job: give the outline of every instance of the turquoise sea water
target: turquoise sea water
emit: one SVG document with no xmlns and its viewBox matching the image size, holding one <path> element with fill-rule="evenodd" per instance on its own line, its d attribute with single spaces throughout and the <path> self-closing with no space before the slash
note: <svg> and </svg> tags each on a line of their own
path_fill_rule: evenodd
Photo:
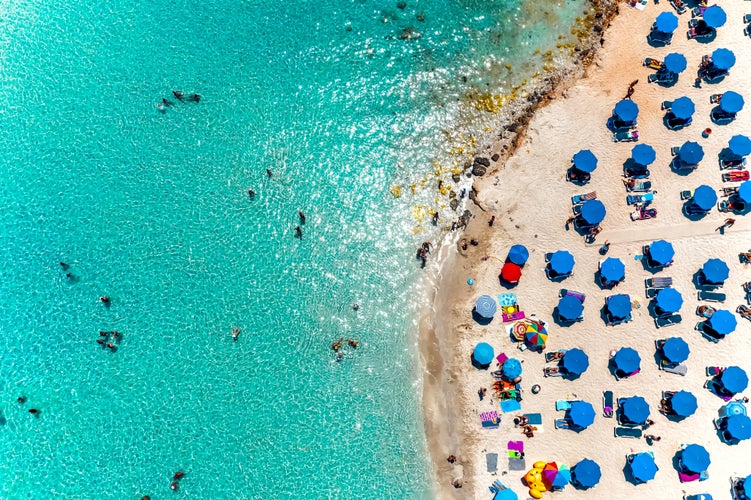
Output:
<svg viewBox="0 0 751 500">
<path fill-rule="evenodd" d="M 420 415 L 420 380 L 415 344 L 416 315 L 422 299 L 414 247 L 438 232 L 418 216 L 427 208 L 440 208 L 443 222 L 450 220 L 445 198 L 437 199 L 433 163 L 451 164 L 450 150 L 493 122 L 473 109 L 463 97 L 475 88 L 503 92 L 535 72 L 541 62 L 534 49 L 553 48 L 584 8 L 583 0 L 557 3 L 522 0 L 423 2 L 348 1 L 263 3 L 254 1 L 55 3 L 41 0 L 0 4 L 0 273 L 0 498 L 166 498 L 173 472 L 185 470 L 179 494 L 192 498 L 401 498 L 430 496 L 430 473 Z M 361 343 L 336 364 L 330 344 L 339 337 L 356 338 Z M 101 348 L 96 342 L 100 329 L 123 333 L 116 353 Z M 202 94 L 200 103 L 176 102 L 171 91 Z M 301 241 L 293 236 L 300 209 L 307 215 Z M 164 96 L 176 103 L 161 114 L 156 105 Z M 416 40 L 399 39 L 408 27 L 422 35 Z M 390 186 L 404 186 L 404 196 L 391 196 Z M 97 300 L 103 294 L 112 298 L 109 309 Z M 235 325 L 243 331 L 235 343 L 230 334 Z M 58 263 L 69 263 L 72 280 Z"/>
</svg>

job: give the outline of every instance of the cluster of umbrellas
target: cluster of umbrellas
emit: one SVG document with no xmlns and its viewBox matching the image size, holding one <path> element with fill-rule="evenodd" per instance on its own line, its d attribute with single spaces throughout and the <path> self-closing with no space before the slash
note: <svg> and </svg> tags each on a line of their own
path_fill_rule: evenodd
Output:
<svg viewBox="0 0 751 500">
<path fill-rule="evenodd" d="M 525 246 L 516 244 L 512 246 L 509 251 L 506 261 L 501 270 L 500 278 L 504 281 L 508 283 L 514 284 L 518 282 L 522 274 L 522 268 L 528 259 L 529 255 L 529 252 Z"/>
</svg>

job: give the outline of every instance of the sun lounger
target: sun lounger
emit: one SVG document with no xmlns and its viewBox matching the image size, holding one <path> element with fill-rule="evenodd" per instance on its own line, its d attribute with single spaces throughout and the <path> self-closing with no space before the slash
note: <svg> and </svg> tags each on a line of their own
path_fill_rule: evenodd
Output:
<svg viewBox="0 0 751 500">
<path fill-rule="evenodd" d="M 624 169 L 624 175 L 631 178 L 636 179 L 643 179 L 648 178 L 651 174 L 650 170 L 643 166 L 634 164 Z"/>
<path fill-rule="evenodd" d="M 570 421 L 564 418 L 559 418 L 554 421 L 554 425 L 556 429 L 572 429 L 573 427 Z"/>
<path fill-rule="evenodd" d="M 657 210 L 654 208 L 643 208 L 638 210 L 631 213 L 630 217 L 632 221 L 645 220 L 655 218 L 657 214 Z"/>
<path fill-rule="evenodd" d="M 704 12 L 705 11 L 707 7 L 705 6 L 698 6 L 694 8 L 691 11 L 692 18 L 699 17 L 703 16 Z"/>
<path fill-rule="evenodd" d="M 703 322 L 696 325 L 696 329 L 700 331 L 705 339 L 713 343 L 717 343 L 725 337 L 725 335 L 721 335 L 706 327 Z"/>
<path fill-rule="evenodd" d="M 563 355 L 564 354 L 568 351 L 564 349 L 552 352 L 547 352 L 545 355 L 546 362 L 559 361 L 561 358 L 561 356 L 557 356 L 555 355 L 559 354 Z"/>
<path fill-rule="evenodd" d="M 724 367 L 716 366 L 708 366 L 705 368 L 705 372 L 707 376 L 716 376 L 720 374 L 724 369 Z"/>
<path fill-rule="evenodd" d="M 655 324 L 657 328 L 666 327 L 678 324 L 682 321 L 682 316 L 678 314 L 674 314 L 669 316 L 662 316 L 655 318 Z"/>
<path fill-rule="evenodd" d="M 560 297 L 567 296 L 572 296 L 578 299 L 581 303 L 585 303 L 586 295 L 580 292 L 572 290 L 565 289 L 561 289 L 559 295 Z"/>
<path fill-rule="evenodd" d="M 739 253 L 739 259 L 742 264 L 751 264 L 751 251 L 747 252 L 743 252 Z"/>
<path fill-rule="evenodd" d="M 632 427 L 623 427 L 617 426 L 619 427 L 615 427 L 614 433 L 615 437 L 636 438 L 642 438 L 643 432 L 641 429 Z"/>
<path fill-rule="evenodd" d="M 641 204 L 647 204 L 651 203 L 654 199 L 653 193 L 646 193 L 640 194 L 627 195 L 626 200 L 628 205 Z"/>
<path fill-rule="evenodd" d="M 695 481 L 699 480 L 700 476 L 700 474 L 688 474 L 678 471 L 679 480 L 682 484 L 683 483 Z"/>
<path fill-rule="evenodd" d="M 624 183 L 628 192 L 647 192 L 651 190 L 652 186 L 651 181 L 644 181 L 632 179 L 624 179 Z"/>
<path fill-rule="evenodd" d="M 607 418 L 612 418 L 614 414 L 614 396 L 612 391 L 603 391 L 603 416 Z"/>
<path fill-rule="evenodd" d="M 525 414 L 522 416 L 526 417 L 529 425 L 538 426 L 542 425 L 542 415 L 539 413 L 527 413 L 529 414 Z"/>
<path fill-rule="evenodd" d="M 676 365 L 664 364 L 661 363 L 659 367 L 662 370 L 666 372 L 683 376 L 687 375 L 687 366 L 680 364 Z"/>
<path fill-rule="evenodd" d="M 719 158 L 719 165 L 721 170 L 743 170 L 747 163 L 746 158 Z"/>
<path fill-rule="evenodd" d="M 612 140 L 615 142 L 634 142 L 639 140 L 639 134 L 637 130 L 633 130 L 631 131 L 622 131 L 613 133 Z"/>
<path fill-rule="evenodd" d="M 563 375 L 563 373 L 560 369 L 559 367 L 544 367 L 543 371 L 544 373 L 544 377 L 559 377 Z"/>
<path fill-rule="evenodd" d="M 681 0 L 669 0 L 669 2 L 674 9 L 675 9 L 678 14 L 681 14 L 686 11 L 687 7 L 685 3 Z"/>
<path fill-rule="evenodd" d="M 743 17 L 743 23 L 746 24 L 751 23 L 751 14 L 745 14 Z"/>
<path fill-rule="evenodd" d="M 568 411 L 571 407 L 571 401 L 565 400 L 557 400 L 556 403 L 556 410 L 561 411 Z"/>
<path fill-rule="evenodd" d="M 745 305 L 739 305 L 736 310 L 736 311 L 741 317 L 751 321 L 751 309 Z"/>
<path fill-rule="evenodd" d="M 597 198 L 597 193 L 595 191 L 584 194 L 581 194 L 572 196 L 572 204 L 577 205 L 585 202 L 586 201 L 593 200 Z"/>
<path fill-rule="evenodd" d="M 645 289 L 645 294 L 646 298 L 654 298 L 657 294 L 657 292 L 661 289 L 659 288 L 650 287 Z"/>
<path fill-rule="evenodd" d="M 697 294 L 698 300 L 702 300 L 710 302 L 724 302 L 726 299 L 726 294 L 717 292 L 713 292 L 704 290 L 700 290 Z"/>
<path fill-rule="evenodd" d="M 648 83 L 668 84 L 673 83 L 677 81 L 677 75 L 673 73 L 661 70 L 654 74 L 648 75 Z M 656 40 L 665 44 L 669 44 L 671 40 L 660 39 L 662 40 Z M 670 38 L 672 39 L 672 35 Z"/>
<path fill-rule="evenodd" d="M 655 288 L 666 288 L 672 286 L 672 277 L 654 277 L 652 278 L 645 279 L 645 286 Z"/>
<path fill-rule="evenodd" d="M 745 170 L 740 170 L 738 171 L 732 171 L 727 173 L 723 173 L 722 178 L 724 182 L 740 182 L 744 181 L 749 180 L 749 171 Z"/>
</svg>

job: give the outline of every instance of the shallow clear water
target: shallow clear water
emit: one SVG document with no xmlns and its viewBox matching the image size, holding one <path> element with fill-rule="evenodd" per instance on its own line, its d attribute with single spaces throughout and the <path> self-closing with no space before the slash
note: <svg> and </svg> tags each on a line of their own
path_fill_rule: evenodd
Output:
<svg viewBox="0 0 751 500">
<path fill-rule="evenodd" d="M 186 470 L 180 492 L 194 498 L 282 498 L 305 494 L 312 498 L 429 497 L 430 479 L 419 408 L 420 388 L 414 333 L 421 296 L 414 247 L 438 231 L 425 222 L 430 209 L 438 209 L 449 222 L 448 198 L 436 194 L 436 179 L 459 161 L 456 148 L 469 148 L 492 128 L 493 118 L 474 109 L 466 95 L 479 90 L 503 93 L 536 71 L 542 62 L 534 49 L 553 47 L 583 9 L 583 2 L 495 1 L 408 2 L 406 9 L 381 1 L 267 3 L 231 1 L 155 3 L 114 1 L 94 6 L 75 2 L 4 2 L 0 9 L 0 257 L 0 455 L 0 496 L 6 498 L 63 496 L 82 498 L 166 497 L 173 472 Z M 361 344 L 336 364 L 330 345 L 337 337 L 357 338 Z M 102 349 L 96 342 L 100 329 L 123 332 L 117 353 Z M 170 94 L 175 89 L 203 95 L 200 103 L 178 103 Z M 308 215 L 301 240 L 294 237 L 298 209 Z M 399 35 L 409 26 L 420 32 L 419 39 L 401 40 Z M 175 103 L 161 114 L 156 105 L 165 96 Z M 69 263 L 73 279 L 66 278 L 59 261 Z M 234 326 L 243 329 L 237 343 L 229 334 Z M 102 294 L 112 298 L 109 309 L 97 301 Z M 31 406 L 42 410 L 38 419 L 26 413 Z M 404 187 L 401 198 L 390 193 L 395 186 Z"/>
</svg>

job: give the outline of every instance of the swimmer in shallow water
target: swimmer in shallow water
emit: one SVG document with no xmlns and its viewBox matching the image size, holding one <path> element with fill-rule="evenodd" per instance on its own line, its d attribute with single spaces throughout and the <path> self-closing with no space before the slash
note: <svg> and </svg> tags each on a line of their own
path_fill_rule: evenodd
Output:
<svg viewBox="0 0 751 500">
<path fill-rule="evenodd" d="M 240 330 L 239 328 L 235 327 L 232 331 L 232 333 L 233 341 L 237 342 L 241 331 Z"/>
</svg>

